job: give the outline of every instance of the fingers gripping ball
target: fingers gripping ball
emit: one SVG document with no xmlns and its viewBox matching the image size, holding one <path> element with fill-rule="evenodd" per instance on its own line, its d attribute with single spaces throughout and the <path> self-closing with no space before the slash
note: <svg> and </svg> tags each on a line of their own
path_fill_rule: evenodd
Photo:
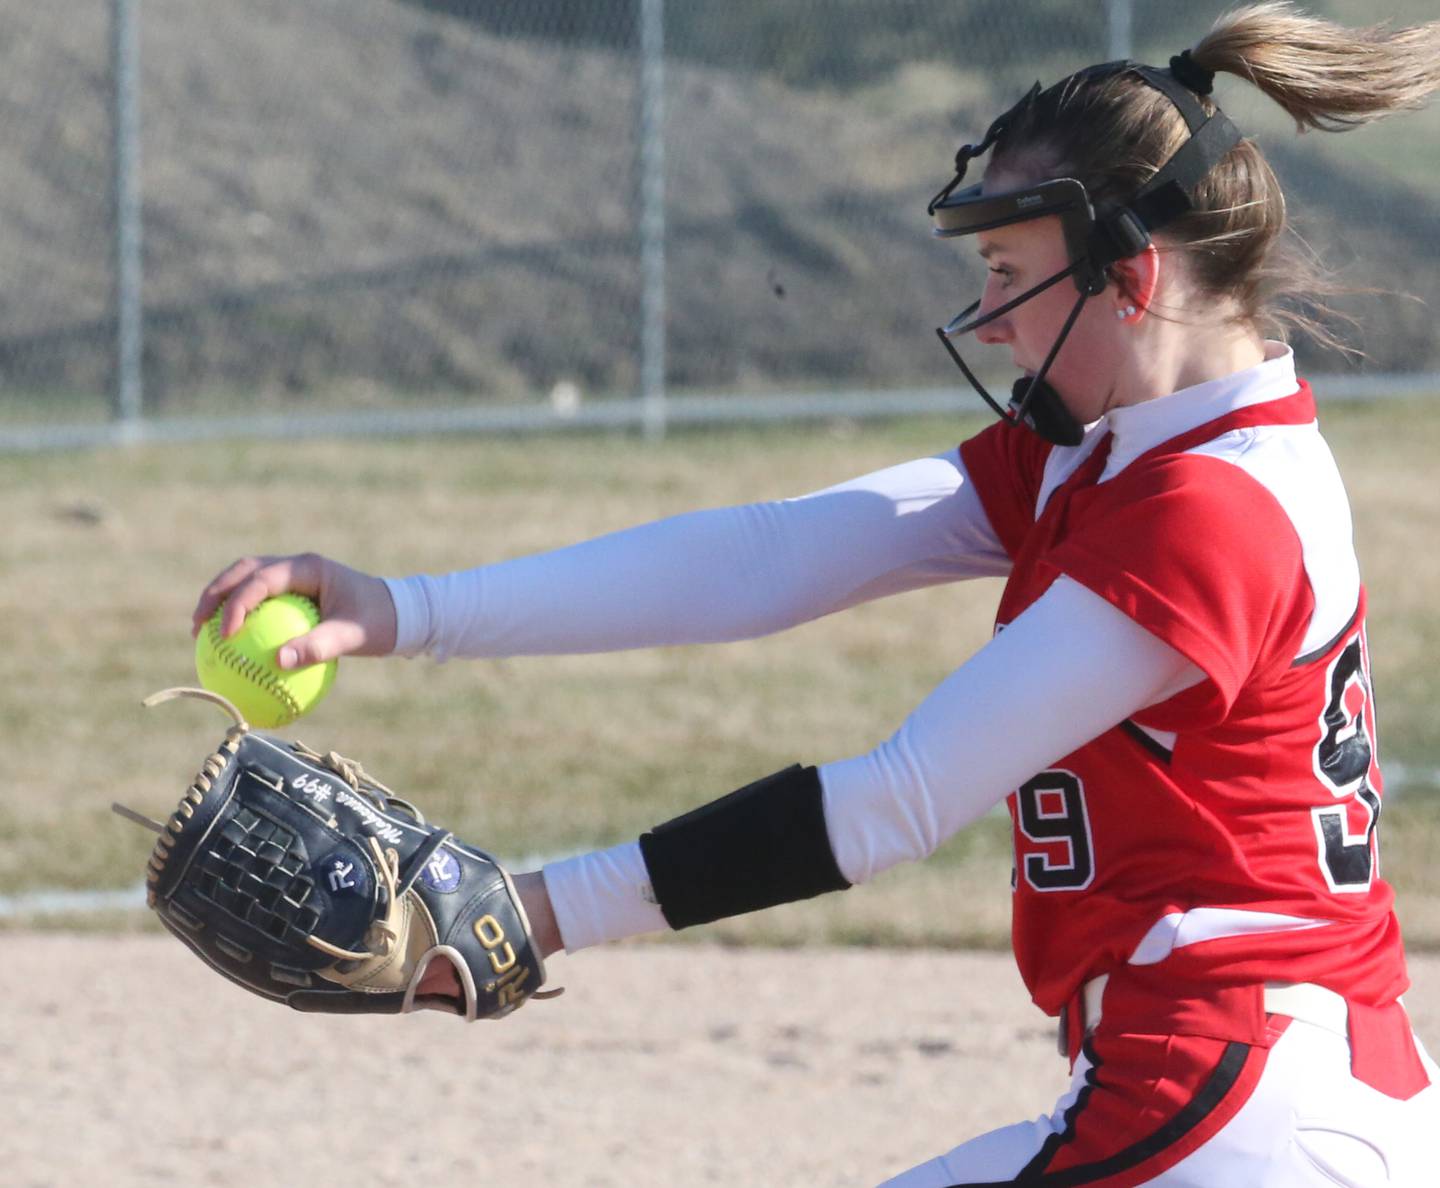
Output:
<svg viewBox="0 0 1440 1188">
<path fill-rule="evenodd" d="M 321 618 L 314 602 L 304 596 L 287 593 L 265 600 L 247 616 L 240 630 L 228 640 L 221 637 L 219 609 L 197 636 L 195 658 L 198 677 L 205 688 L 230 700 L 251 724 L 265 729 L 286 725 L 309 711 L 324 697 L 333 682 L 337 666 L 335 660 L 291 670 L 279 669 L 276 658 L 279 647 L 316 626 Z"/>
</svg>

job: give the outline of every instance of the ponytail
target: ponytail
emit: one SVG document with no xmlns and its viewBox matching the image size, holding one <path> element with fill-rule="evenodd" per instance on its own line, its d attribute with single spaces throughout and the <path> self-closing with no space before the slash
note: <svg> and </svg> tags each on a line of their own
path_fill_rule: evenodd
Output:
<svg viewBox="0 0 1440 1188">
<path fill-rule="evenodd" d="M 1381 25 L 1356 30 L 1303 13 L 1287 0 L 1270 0 L 1230 10 L 1188 52 L 1187 70 L 1232 74 L 1253 84 L 1294 119 L 1298 130 L 1344 131 L 1396 112 L 1420 108 L 1440 86 L 1440 21 L 1400 30 Z M 1164 226 L 1160 249 L 1185 255 L 1196 287 L 1206 297 L 1230 303 L 1234 319 L 1264 335 L 1284 338 L 1287 330 L 1300 330 L 1321 345 L 1359 355 L 1326 326 L 1333 321 L 1354 322 L 1325 303 L 1325 298 L 1362 291 L 1340 284 L 1287 225 L 1285 198 L 1273 170 L 1255 142 L 1245 138 L 1194 187 L 1190 211 Z M 1081 179 L 1099 210 L 1127 204 L 1188 138 L 1188 127 L 1168 98 L 1132 74 L 1121 73 L 1068 87 L 1056 107 L 1008 125 L 992 161 L 1044 176 Z M 1199 98 L 1204 111 L 1214 112 L 1210 97 Z"/>
<path fill-rule="evenodd" d="M 1306 15 L 1282 0 L 1235 9 L 1219 18 L 1209 33 L 1189 51 L 1192 61 L 1207 70 L 1235 75 L 1253 84 L 1294 119 L 1298 130 L 1344 131 L 1398 111 L 1419 109 L 1440 85 L 1440 22 L 1395 30 L 1384 24 L 1351 30 L 1330 21 Z"/>
</svg>

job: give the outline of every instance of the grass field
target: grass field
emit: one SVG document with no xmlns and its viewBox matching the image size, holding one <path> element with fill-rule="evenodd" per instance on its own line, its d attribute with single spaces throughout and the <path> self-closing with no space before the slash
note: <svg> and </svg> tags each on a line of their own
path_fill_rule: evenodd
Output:
<svg viewBox="0 0 1440 1188">
<path fill-rule="evenodd" d="M 297 443 L 244 442 L 3 458 L 0 487 L 10 518 L 0 546 L 0 601 L 9 645 L 0 657 L 0 891 L 133 886 L 148 854 L 148 838 L 107 812 L 113 798 L 157 816 L 166 813 L 225 724 L 218 712 L 192 703 L 141 711 L 140 698 L 159 687 L 193 681 L 188 614 L 203 581 L 244 552 L 314 549 L 382 574 L 446 570 L 545 548 L 680 510 L 803 492 L 884 464 L 942 450 L 973 426 L 933 420 L 714 431 L 676 436 L 654 449 L 620 436 Z M 626 839 L 662 819 L 794 760 L 820 762 L 865 750 L 886 736 L 936 682 L 987 638 L 998 585 L 988 582 L 939 588 L 864 607 L 770 639 L 721 647 L 659 649 L 622 655 L 473 662 L 347 660 L 331 698 L 290 735 L 361 757 L 377 776 L 423 803 L 431 816 L 513 861 Z M 1356 504 L 1358 546 L 1372 594 L 1371 632 L 1386 757 L 1419 774 L 1409 785 L 1392 779 L 1383 832 L 1386 862 L 1412 945 L 1440 947 L 1440 796 L 1423 775 L 1440 763 L 1433 725 L 1437 691 L 1440 501 L 1433 462 L 1440 453 L 1440 402 L 1327 407 L 1322 415 Z M 1003 945 L 1008 924 L 1009 839 L 1001 821 L 986 820 L 922 865 L 891 872 L 871 886 L 703 931 L 737 941 Z"/>
</svg>

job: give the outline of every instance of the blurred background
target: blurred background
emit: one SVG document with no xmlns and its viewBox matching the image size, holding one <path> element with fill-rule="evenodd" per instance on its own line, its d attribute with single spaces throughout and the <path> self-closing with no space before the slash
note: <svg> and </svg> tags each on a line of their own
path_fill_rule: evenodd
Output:
<svg viewBox="0 0 1440 1188">
<path fill-rule="evenodd" d="M 145 693 L 192 680 L 188 615 L 203 582 L 239 554 L 316 549 L 376 573 L 438 572 L 545 548 L 694 507 L 792 495 L 949 446 L 985 422 L 931 332 L 971 300 L 981 277 L 971 251 L 931 240 L 925 202 L 950 177 L 953 154 L 1031 85 L 1126 54 L 1161 64 L 1204 32 L 1222 4 L 1084 0 L 70 0 L 63 5 L 0 1 L 0 536 L 0 927 L 45 919 L 133 926 L 148 838 L 108 813 L 112 798 L 164 816 L 225 723 L 202 706 L 138 710 Z M 996 588 L 968 582 L 873 605 L 766 640 L 729 647 L 469 664 L 345 662 L 331 699 L 289 733 L 359 757 L 444 823 L 519 863 L 623 839 L 777 766 L 853 755 L 880 742 L 928 690 L 989 636 Z M 1367 581 L 1387 783 L 1385 851 L 1412 945 L 1440 946 L 1440 749 L 1436 743 L 1440 504 L 1440 347 L 1432 325 L 1440 284 L 1440 106 L 1341 136 L 1303 135 L 1241 83 L 1221 80 L 1220 101 L 1279 166 L 1299 229 L 1358 294 L 1340 303 L 1360 321 L 1358 362 L 1297 343 L 1350 487 Z M 718 926 L 710 935 L 784 942 L 1006 946 L 1010 852 L 1005 822 L 993 819 L 869 889 Z M 1316 0 L 1307 7 L 1349 23 L 1433 18 L 1433 0 Z"/>
<path fill-rule="evenodd" d="M 951 155 L 1038 78 L 1049 82 L 1085 63 L 1126 55 L 1163 64 L 1204 30 L 1223 6 L 1119 0 L 410 0 L 78 0 L 60 7 L 0 0 L 0 446 L 44 445 L 241 432 L 386 432 L 635 422 L 654 435 L 687 418 L 783 415 L 818 402 L 834 412 L 959 407 L 954 372 L 929 331 L 966 304 L 980 276 L 967 251 L 930 240 L 924 202 L 949 176 Z M 1427 305 L 1440 290 L 1435 169 L 1440 162 L 1440 109 L 1348 134 L 1297 136 L 1284 117 L 1243 84 L 1222 78 L 1219 99 L 1279 165 L 1302 233 L 1347 283 L 1384 291 L 1341 303 L 1363 322 L 1360 363 L 1298 344 L 1307 373 L 1341 373 L 1320 388 L 1330 396 L 1434 388 L 1440 354 Z M 1307 7 L 1356 25 L 1382 15 L 1363 0 L 1316 0 Z M 1384 17 L 1431 18 L 1431 0 L 1388 0 Z"/>
</svg>

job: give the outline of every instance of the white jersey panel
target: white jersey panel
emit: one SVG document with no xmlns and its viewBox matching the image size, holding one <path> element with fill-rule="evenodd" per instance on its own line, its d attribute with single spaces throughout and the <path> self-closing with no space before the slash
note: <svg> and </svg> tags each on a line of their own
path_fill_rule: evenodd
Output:
<svg viewBox="0 0 1440 1188">
<path fill-rule="evenodd" d="M 1046 458 L 1034 512 L 1035 519 L 1039 519 L 1052 494 L 1070 477 L 1108 434 L 1108 426 L 1102 421 L 1088 426 L 1080 445 L 1073 447 L 1054 447 Z"/>
<path fill-rule="evenodd" d="M 1300 930 L 1326 926 L 1329 921 L 1258 911 L 1229 908 L 1201 907 L 1184 912 L 1169 913 L 1156 922 L 1128 958 L 1132 965 L 1152 965 L 1163 961 L 1176 949 L 1207 941 L 1233 937 Z"/>
<path fill-rule="evenodd" d="M 1192 455 L 1211 457 L 1239 467 L 1275 497 L 1295 529 L 1301 543 L 1303 562 L 1316 605 L 1297 657 L 1323 649 L 1345 630 L 1357 610 L 1360 588 L 1359 568 L 1353 545 L 1353 526 L 1348 498 L 1332 454 L 1314 422 L 1308 425 L 1268 426 L 1231 431 L 1187 452 Z"/>
<path fill-rule="evenodd" d="M 1296 392 L 1300 384 L 1295 371 L 1293 351 L 1281 342 L 1266 342 L 1264 362 L 1235 374 L 1199 384 L 1160 398 L 1110 410 L 1105 418 L 1114 437 L 1101 481 L 1110 480 L 1152 447 L 1243 408 L 1282 399 Z"/>
</svg>

